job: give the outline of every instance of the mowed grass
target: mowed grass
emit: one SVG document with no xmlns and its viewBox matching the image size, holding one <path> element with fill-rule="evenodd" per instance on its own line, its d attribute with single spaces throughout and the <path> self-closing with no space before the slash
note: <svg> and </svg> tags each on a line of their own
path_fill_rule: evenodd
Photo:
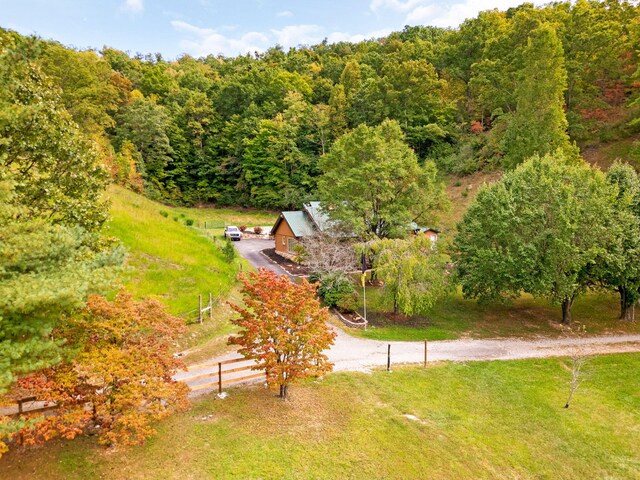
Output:
<svg viewBox="0 0 640 480">
<path fill-rule="evenodd" d="M 370 339 L 407 341 L 456 339 L 464 337 L 481 338 L 553 336 L 565 335 L 566 331 L 560 324 L 562 317 L 560 307 L 552 304 L 543 299 L 536 299 L 527 294 L 509 304 L 492 303 L 484 304 L 464 299 L 459 291 L 436 303 L 428 314 L 411 316 L 393 315 L 391 305 L 384 301 L 381 288 L 367 288 L 367 316 L 371 326 L 366 330 L 348 329 L 351 334 Z M 584 325 L 587 335 L 622 333 L 640 333 L 640 322 L 622 322 L 618 319 L 619 311 L 619 299 L 617 295 L 599 292 L 581 296 L 576 299 L 572 312 L 574 324 Z"/>
<path fill-rule="evenodd" d="M 158 435 L 144 446 L 117 452 L 102 449 L 91 439 L 59 442 L 34 450 L 12 452 L 0 461 L 1 478 L 46 480 L 95 478 L 120 479 L 446 479 L 583 479 L 587 478 L 640 479 L 640 413 L 639 354 L 626 354 L 590 358 L 585 368 L 588 377 L 574 396 L 570 409 L 563 409 L 568 393 L 570 359 L 556 359 L 432 364 L 427 368 L 397 367 L 391 372 L 331 374 L 322 382 L 310 381 L 292 388 L 290 401 L 284 403 L 263 387 L 232 389 L 228 398 L 221 400 L 212 395 L 196 402 L 190 412 L 174 416 L 160 425 Z"/>
</svg>

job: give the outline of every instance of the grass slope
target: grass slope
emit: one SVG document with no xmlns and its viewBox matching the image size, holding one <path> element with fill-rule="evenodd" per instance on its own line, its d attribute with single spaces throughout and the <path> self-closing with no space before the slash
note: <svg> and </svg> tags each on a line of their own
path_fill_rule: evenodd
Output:
<svg viewBox="0 0 640 480">
<path fill-rule="evenodd" d="M 109 190 L 109 197 L 111 201 L 111 220 L 108 225 L 107 233 L 118 237 L 128 250 L 126 285 L 137 297 L 155 297 L 167 305 L 172 313 L 176 314 L 197 308 L 199 294 L 206 295 L 211 291 L 216 294 L 221 291 L 225 294 L 234 282 L 237 267 L 228 263 L 214 243 L 195 229 L 185 226 L 183 222 L 174 221 L 161 215 L 160 210 L 172 210 L 137 194 L 113 185 Z"/>
<path fill-rule="evenodd" d="M 557 359 L 432 364 L 428 369 L 399 367 L 392 372 L 331 374 L 322 382 L 308 382 L 292 389 L 292 401 L 284 403 L 263 388 L 233 389 L 229 398 L 220 401 L 213 395 L 197 402 L 192 411 L 173 417 L 159 426 L 160 434 L 144 446 L 121 452 L 102 451 L 91 439 L 57 443 L 26 452 L 12 452 L 0 461 L 0 472 L 14 480 L 107 478 L 111 479 L 251 479 L 266 478 L 299 479 L 478 479 L 591 478 L 640 479 L 640 391 L 636 374 L 640 368 L 640 354 L 602 356 L 590 359 L 586 367 L 589 377 L 575 395 L 570 409 L 562 409 L 568 393 L 569 359 Z"/>
<path fill-rule="evenodd" d="M 240 301 L 235 279 L 239 268 L 250 268 L 246 262 L 237 260 L 231 265 L 226 261 L 212 239 L 222 234 L 222 228 L 204 231 L 185 225 L 187 217 L 204 224 L 204 220 L 221 224 L 270 225 L 276 217 L 271 213 L 208 208 L 171 208 L 117 186 L 110 186 L 108 193 L 111 204 L 111 218 L 106 233 L 118 237 L 129 251 L 123 284 L 139 298 L 154 297 L 163 302 L 173 314 L 192 319 L 197 315 L 198 295 L 202 295 L 206 304 L 209 291 L 221 300 L 214 310 L 214 321 L 192 326 L 188 334 L 180 343 L 179 349 L 193 347 L 185 361 L 193 363 L 217 354 L 226 349 L 225 334 L 231 332 L 231 326 L 227 320 L 232 313 L 223 300 Z M 167 212 L 167 217 L 161 216 L 161 211 Z"/>
</svg>

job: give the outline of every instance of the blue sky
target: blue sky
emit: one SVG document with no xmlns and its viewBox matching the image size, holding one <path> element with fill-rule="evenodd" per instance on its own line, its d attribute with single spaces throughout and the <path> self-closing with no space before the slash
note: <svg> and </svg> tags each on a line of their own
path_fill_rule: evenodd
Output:
<svg viewBox="0 0 640 480">
<path fill-rule="evenodd" d="M 495 8 L 504 9 L 522 2 L 515 0 L 239 0 L 226 1 L 203 0 L 0 0 L 0 26 L 18 31 L 23 34 L 34 34 L 79 48 L 101 48 L 106 45 L 133 53 L 161 53 L 165 58 L 172 59 L 184 53 L 199 56 L 210 54 L 234 55 L 256 51 L 263 51 L 277 43 L 285 47 L 317 43 L 326 37 L 331 42 L 343 40 L 358 41 L 363 39 L 383 36 L 406 25 L 456 26 L 466 18 L 473 17 L 480 11 Z"/>
</svg>

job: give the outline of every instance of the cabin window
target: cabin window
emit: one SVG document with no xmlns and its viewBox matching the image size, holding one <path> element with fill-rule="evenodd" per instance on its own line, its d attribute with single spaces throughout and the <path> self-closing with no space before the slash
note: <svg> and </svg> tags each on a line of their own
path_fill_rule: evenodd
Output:
<svg viewBox="0 0 640 480">
<path fill-rule="evenodd" d="M 284 236 L 282 236 L 282 245 L 285 246 L 286 244 L 286 237 Z"/>
<path fill-rule="evenodd" d="M 296 243 L 295 239 L 291 238 L 287 238 L 288 242 L 287 248 L 290 253 L 295 253 L 295 247 Z"/>
</svg>

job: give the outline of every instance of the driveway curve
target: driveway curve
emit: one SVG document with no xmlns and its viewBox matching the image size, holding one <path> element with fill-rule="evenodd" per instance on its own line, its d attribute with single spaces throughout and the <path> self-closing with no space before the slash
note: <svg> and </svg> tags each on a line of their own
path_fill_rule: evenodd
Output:
<svg viewBox="0 0 640 480">
<path fill-rule="evenodd" d="M 274 240 L 270 239 L 252 239 L 244 239 L 234 243 L 235 246 L 240 255 L 244 258 L 256 269 L 262 267 L 272 271 L 280 275 L 288 275 L 288 273 L 260 252 L 270 248 L 274 248 L 275 244 Z"/>
</svg>

